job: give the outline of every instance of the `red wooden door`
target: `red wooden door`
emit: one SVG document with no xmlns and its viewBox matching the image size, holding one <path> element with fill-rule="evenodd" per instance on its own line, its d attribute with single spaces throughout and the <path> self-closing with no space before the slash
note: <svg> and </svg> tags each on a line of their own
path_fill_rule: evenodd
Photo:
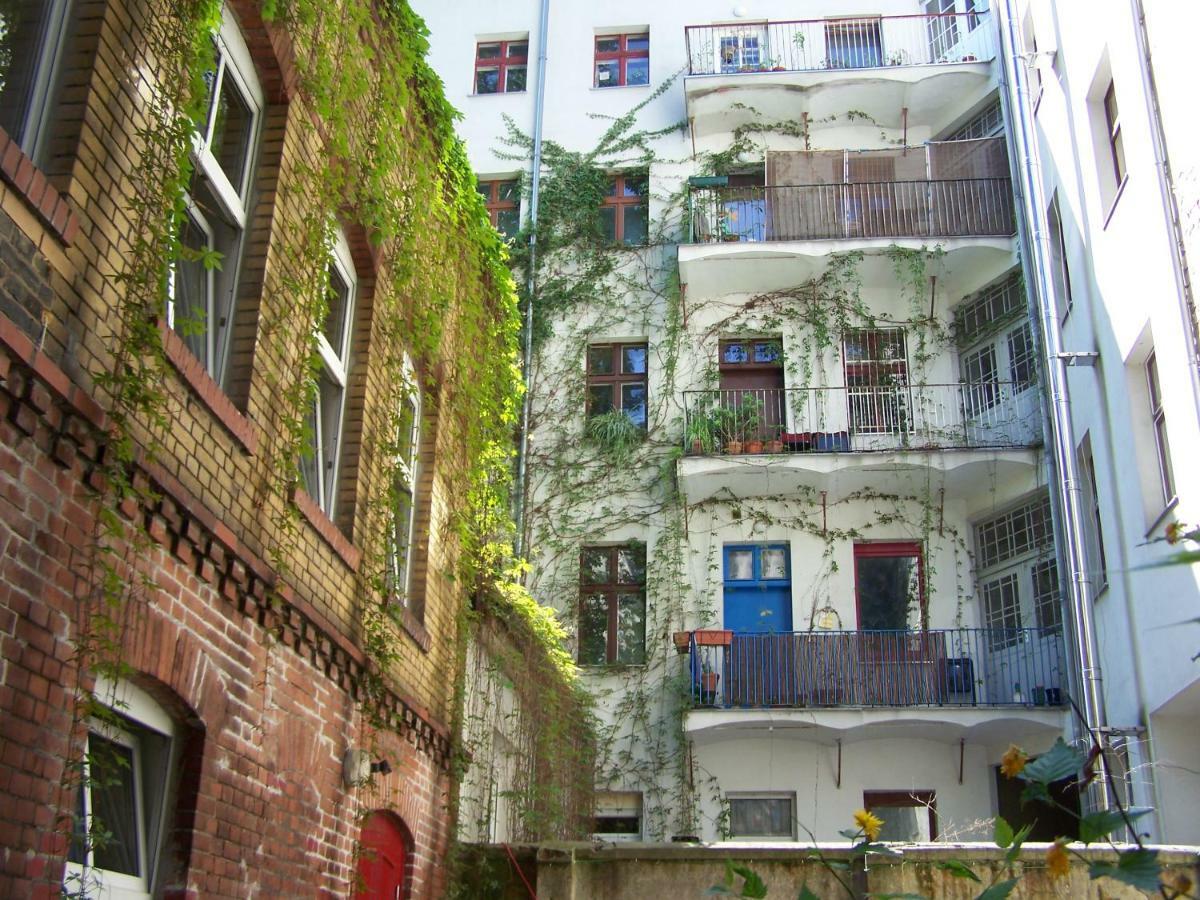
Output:
<svg viewBox="0 0 1200 900">
<path fill-rule="evenodd" d="M 405 877 L 409 850 L 408 840 L 400 823 L 389 813 L 377 811 L 371 814 L 363 827 L 357 876 L 358 888 L 354 896 L 358 900 L 403 900 L 407 897 Z"/>
</svg>

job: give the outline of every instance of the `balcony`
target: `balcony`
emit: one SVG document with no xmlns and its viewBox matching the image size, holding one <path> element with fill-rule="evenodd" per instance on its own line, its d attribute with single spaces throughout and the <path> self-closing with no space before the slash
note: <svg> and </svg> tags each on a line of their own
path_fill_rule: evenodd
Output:
<svg viewBox="0 0 1200 900">
<path fill-rule="evenodd" d="M 781 120 L 819 120 L 854 109 L 869 116 L 879 127 L 898 128 L 905 124 L 924 124 L 936 131 L 967 110 L 989 85 L 996 48 L 995 24 L 987 13 L 866 17 L 688 26 L 684 31 L 690 67 L 685 82 L 688 115 L 697 141 L 732 130 L 756 117 Z"/>
<path fill-rule="evenodd" d="M 887 279 L 890 263 L 885 252 L 894 245 L 916 249 L 936 243 L 943 249 L 948 291 L 969 294 L 980 271 L 1011 266 L 1015 220 L 1009 164 L 1003 138 L 926 143 L 920 146 L 876 150 L 768 151 L 765 163 L 765 186 L 723 187 L 710 177 L 691 187 L 688 204 L 690 244 L 679 247 L 681 280 L 705 285 L 706 293 L 719 294 L 723 289 L 761 291 L 783 288 L 817 275 L 831 252 L 862 249 L 867 254 L 861 267 L 866 278 Z M 884 265 L 872 270 L 871 261 L 882 256 Z"/>
<path fill-rule="evenodd" d="M 806 488 L 823 490 L 837 498 L 868 487 L 880 490 L 903 489 L 912 478 L 921 479 L 930 468 L 945 474 L 947 489 L 969 497 L 978 484 L 1025 478 L 1036 471 L 1041 433 L 1040 401 L 1036 385 L 992 382 L 977 384 L 872 384 L 843 387 L 685 391 L 685 455 L 678 467 L 680 486 L 689 503 L 726 493 L 741 497 L 776 495 Z"/>
<path fill-rule="evenodd" d="M 690 642 L 691 706 L 687 728 L 692 732 L 761 726 L 810 727 L 817 738 L 853 731 L 861 738 L 897 733 L 909 722 L 915 733 L 937 722 L 949 727 L 955 735 L 989 739 L 1023 731 L 1061 729 L 1068 690 L 1063 634 L 1028 628 L 961 628 L 917 631 L 819 631 L 767 634 L 704 632 L 700 635 L 727 635 L 725 645 L 701 645 L 694 633 Z"/>
</svg>

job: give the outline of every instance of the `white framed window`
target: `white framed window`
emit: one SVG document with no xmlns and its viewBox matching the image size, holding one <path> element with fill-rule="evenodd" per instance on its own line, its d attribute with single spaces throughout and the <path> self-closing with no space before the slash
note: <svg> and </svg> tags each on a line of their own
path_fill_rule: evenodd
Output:
<svg viewBox="0 0 1200 900">
<path fill-rule="evenodd" d="M 1013 573 L 983 583 L 981 590 L 983 598 L 987 629 L 990 629 L 989 642 L 992 649 L 1010 646 L 1020 641 L 1019 630 L 1022 626 L 1017 574 Z"/>
<path fill-rule="evenodd" d="M 353 315 L 357 290 L 357 281 L 349 246 L 340 230 L 334 241 L 329 265 L 327 293 L 328 307 L 324 321 L 317 332 L 317 349 L 321 364 L 317 377 L 317 389 L 308 422 L 309 442 L 300 464 L 304 488 L 328 517 L 334 517 L 350 360 Z"/>
<path fill-rule="evenodd" d="M 1108 587 L 1106 555 L 1103 532 L 1103 524 L 1100 505 L 1095 464 L 1089 433 L 1085 433 L 1077 448 L 1077 461 L 1082 492 L 1082 506 L 1085 516 L 1085 548 L 1089 573 L 1095 586 L 1096 597 Z"/>
<path fill-rule="evenodd" d="M 994 416 L 1006 414 L 1004 405 L 1037 383 L 1036 347 L 1028 318 L 1019 270 L 1013 270 L 960 305 L 954 312 L 954 330 L 959 349 L 960 378 L 965 385 L 967 414 L 974 417 L 997 406 L 1002 408 Z M 1008 405 L 1009 414 L 1019 415 L 1019 408 Z"/>
<path fill-rule="evenodd" d="M 790 792 L 736 793 L 732 792 L 727 795 L 729 811 L 729 834 L 731 839 L 771 839 L 794 840 L 796 832 L 795 813 L 795 794 Z"/>
<path fill-rule="evenodd" d="M 640 792 L 597 791 L 595 797 L 593 837 L 611 842 L 634 842 L 642 839 L 642 820 L 643 798 Z"/>
<path fill-rule="evenodd" d="M 222 384 L 226 369 L 235 295 L 246 229 L 250 218 L 249 198 L 265 100 L 248 48 L 230 12 L 224 8 L 222 27 L 214 40 L 215 67 L 204 76 L 210 93 L 203 127 L 195 134 L 193 151 L 194 173 L 188 191 L 186 212 L 180 226 L 180 259 L 174 264 L 168 286 L 167 321 L 214 379 Z M 216 258 L 219 265 L 206 264 L 206 258 Z"/>
<path fill-rule="evenodd" d="M 1044 633 L 1060 633 L 1062 626 L 1062 605 L 1059 593 L 1059 585 L 1056 559 L 1050 558 L 1035 565 L 1031 572 L 1033 587 L 1035 621 L 1038 627 Z"/>
<path fill-rule="evenodd" d="M 405 389 L 398 418 L 395 451 L 395 468 L 392 503 L 392 527 L 389 550 L 388 588 L 394 599 L 412 610 L 411 575 L 415 536 L 416 489 L 418 484 L 422 417 L 421 391 L 411 360 L 405 355 L 403 378 Z"/>
<path fill-rule="evenodd" d="M 985 627 L 991 630 L 988 639 L 990 648 L 994 650 L 1020 643 L 1029 636 L 1016 631 L 1034 621 L 1045 635 L 1056 634 L 1061 628 L 1061 598 L 1054 552 L 1054 537 L 1049 493 L 1042 491 L 1013 508 L 978 523 L 974 528 L 977 575 Z"/>
<path fill-rule="evenodd" d="M 155 889 L 155 873 L 158 869 L 171 801 L 172 780 L 177 754 L 177 727 L 168 714 L 145 692 L 130 683 L 97 679 L 96 698 L 110 708 L 110 714 L 89 720 L 79 783 L 76 789 L 75 820 L 63 881 L 64 891 L 73 896 L 126 899 L 151 897 Z"/>
<path fill-rule="evenodd" d="M 71 19 L 72 0 L 34 0 L 0 8 L 0 26 L 3 42 L 9 49 L 9 58 L 0 83 L 0 126 L 39 167 L 43 166 L 49 127 L 54 115 L 63 62 L 66 54 L 67 34 Z"/>
</svg>

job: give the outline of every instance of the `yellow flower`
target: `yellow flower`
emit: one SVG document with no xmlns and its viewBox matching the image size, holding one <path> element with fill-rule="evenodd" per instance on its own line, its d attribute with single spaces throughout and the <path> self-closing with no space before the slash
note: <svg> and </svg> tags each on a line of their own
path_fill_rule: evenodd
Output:
<svg viewBox="0 0 1200 900">
<path fill-rule="evenodd" d="M 864 834 L 867 840 L 873 841 L 878 838 L 883 821 L 864 809 L 860 809 L 854 813 L 854 821 L 859 830 Z"/>
<path fill-rule="evenodd" d="M 1171 522 L 1166 526 L 1165 533 L 1166 541 L 1170 544 L 1176 544 L 1183 535 L 1184 531 L 1184 526 L 1178 522 Z"/>
<path fill-rule="evenodd" d="M 1055 878 L 1065 878 L 1069 873 L 1070 859 L 1062 843 L 1056 841 L 1047 852 L 1046 862 L 1050 875 Z"/>
<path fill-rule="evenodd" d="M 1003 774 L 1009 778 L 1013 778 L 1022 772 L 1025 767 L 1029 756 L 1020 748 L 1016 744 L 1011 744 L 1002 757 L 1000 769 Z"/>
</svg>

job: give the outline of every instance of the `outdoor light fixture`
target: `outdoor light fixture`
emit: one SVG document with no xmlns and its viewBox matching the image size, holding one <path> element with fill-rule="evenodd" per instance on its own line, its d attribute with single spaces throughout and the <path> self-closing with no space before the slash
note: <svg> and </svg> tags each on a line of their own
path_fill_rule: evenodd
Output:
<svg viewBox="0 0 1200 900">
<path fill-rule="evenodd" d="M 373 774 L 387 775 L 392 772 L 392 767 L 386 759 L 372 761 L 370 754 L 366 749 L 352 749 L 346 752 L 343 762 L 343 777 L 345 784 L 349 787 L 356 787 L 366 783 Z"/>
</svg>

